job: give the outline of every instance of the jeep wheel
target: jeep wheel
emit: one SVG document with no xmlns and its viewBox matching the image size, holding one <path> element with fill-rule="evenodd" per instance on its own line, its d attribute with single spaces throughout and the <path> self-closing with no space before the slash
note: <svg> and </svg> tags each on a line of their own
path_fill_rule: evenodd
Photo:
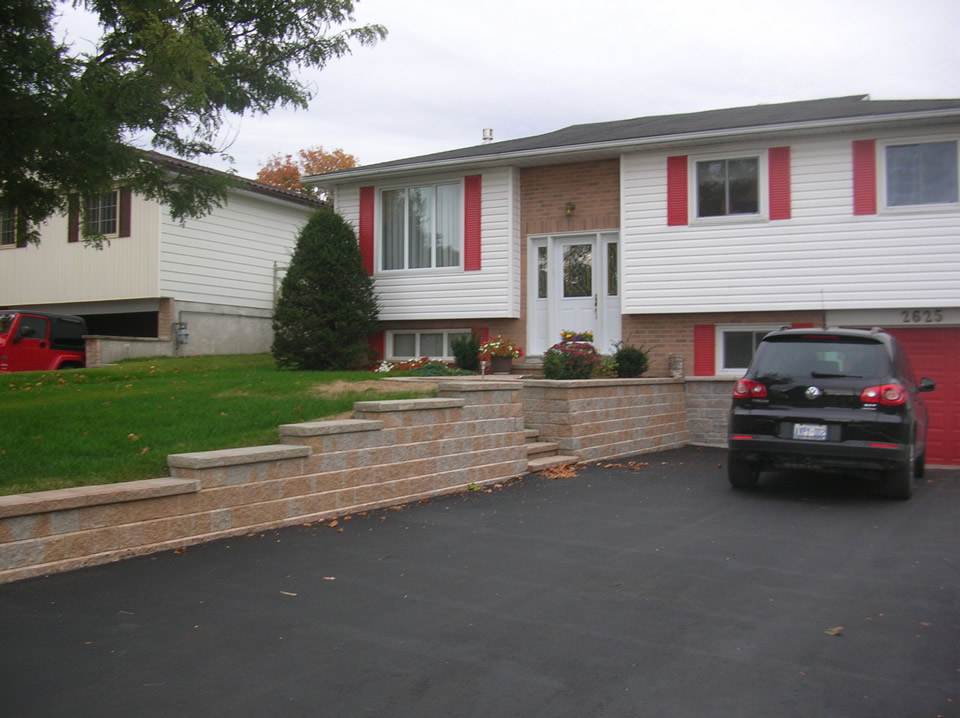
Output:
<svg viewBox="0 0 960 718">
<path fill-rule="evenodd" d="M 756 489 L 759 478 L 759 471 L 755 464 L 745 460 L 729 457 L 727 469 L 729 482 L 734 488 L 741 489 Z"/>
</svg>

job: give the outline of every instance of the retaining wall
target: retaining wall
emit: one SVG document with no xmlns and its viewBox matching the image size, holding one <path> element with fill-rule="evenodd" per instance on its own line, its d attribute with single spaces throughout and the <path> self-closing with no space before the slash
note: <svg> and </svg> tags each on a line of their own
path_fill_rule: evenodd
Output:
<svg viewBox="0 0 960 718">
<path fill-rule="evenodd" d="M 168 456 L 169 478 L 0 497 L 0 583 L 265 529 L 310 522 L 335 515 L 403 503 L 514 477 L 526 472 L 527 462 L 519 382 L 484 382 L 443 383 L 436 399 L 358 402 L 354 419 L 280 426 L 280 444 Z"/>
<path fill-rule="evenodd" d="M 576 455 L 586 461 L 626 456 L 652 451 L 674 448 L 690 443 L 684 404 L 684 380 L 663 378 L 659 379 L 613 379 L 566 381 L 546 380 L 524 381 L 523 400 L 525 427 L 540 430 L 540 441 L 556 442 L 561 453 Z"/>
<path fill-rule="evenodd" d="M 309 522 L 353 512 L 404 503 L 514 477 L 528 471 L 525 429 L 539 429 L 541 442 L 555 442 L 560 452 L 589 461 L 675 448 L 688 443 L 714 443 L 725 428 L 730 382 L 686 381 L 676 378 L 571 381 L 440 381 L 437 399 L 356 402 L 352 419 L 279 426 L 279 443 L 272 445 L 168 456 L 169 477 L 148 480 L 0 497 L 0 583 L 107 562 L 264 529 Z"/>
</svg>

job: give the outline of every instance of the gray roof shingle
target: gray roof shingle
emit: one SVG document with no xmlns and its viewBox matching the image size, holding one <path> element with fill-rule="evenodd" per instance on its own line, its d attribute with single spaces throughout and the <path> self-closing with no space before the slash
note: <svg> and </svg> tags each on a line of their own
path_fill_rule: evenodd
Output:
<svg viewBox="0 0 960 718">
<path fill-rule="evenodd" d="M 548 133 L 373 164 L 320 176 L 325 179 L 382 169 L 387 170 L 408 166 L 475 158 L 481 159 L 489 156 L 586 146 L 593 144 L 625 142 L 655 138 L 667 138 L 693 134 L 766 127 L 789 124 L 819 122 L 946 110 L 960 111 L 960 99 L 918 100 L 870 100 L 866 94 L 842 97 L 740 107 L 689 113 L 643 117 L 616 121 L 574 125 Z"/>
</svg>

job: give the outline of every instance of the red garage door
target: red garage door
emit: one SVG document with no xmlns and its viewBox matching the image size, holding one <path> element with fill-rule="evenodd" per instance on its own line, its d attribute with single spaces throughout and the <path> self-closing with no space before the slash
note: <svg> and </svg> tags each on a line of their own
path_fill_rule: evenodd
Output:
<svg viewBox="0 0 960 718">
<path fill-rule="evenodd" d="M 937 382 L 935 391 L 923 395 L 930 412 L 930 419 L 926 460 L 928 465 L 960 465 L 960 360 L 960 328 L 943 328 L 905 329 L 888 329 L 905 348 L 917 378 L 928 377 Z"/>
</svg>

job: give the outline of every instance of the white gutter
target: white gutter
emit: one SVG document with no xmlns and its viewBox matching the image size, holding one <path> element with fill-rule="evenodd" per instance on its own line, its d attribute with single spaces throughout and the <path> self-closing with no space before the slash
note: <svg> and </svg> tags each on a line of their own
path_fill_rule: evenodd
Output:
<svg viewBox="0 0 960 718">
<path fill-rule="evenodd" d="M 960 109 L 951 109 L 906 113 L 863 116 L 806 122 L 797 122 L 656 136 L 647 138 L 638 138 L 533 149 L 428 161 L 385 167 L 356 168 L 332 173 L 303 177 L 301 182 L 326 188 L 370 177 L 421 172 L 428 170 L 452 169 L 462 165 L 474 166 L 496 164 L 509 160 L 537 159 L 541 157 L 603 151 L 638 149 L 655 145 L 667 145 L 733 138 L 739 136 L 827 129 L 850 126 L 956 117 L 960 118 Z"/>
</svg>

